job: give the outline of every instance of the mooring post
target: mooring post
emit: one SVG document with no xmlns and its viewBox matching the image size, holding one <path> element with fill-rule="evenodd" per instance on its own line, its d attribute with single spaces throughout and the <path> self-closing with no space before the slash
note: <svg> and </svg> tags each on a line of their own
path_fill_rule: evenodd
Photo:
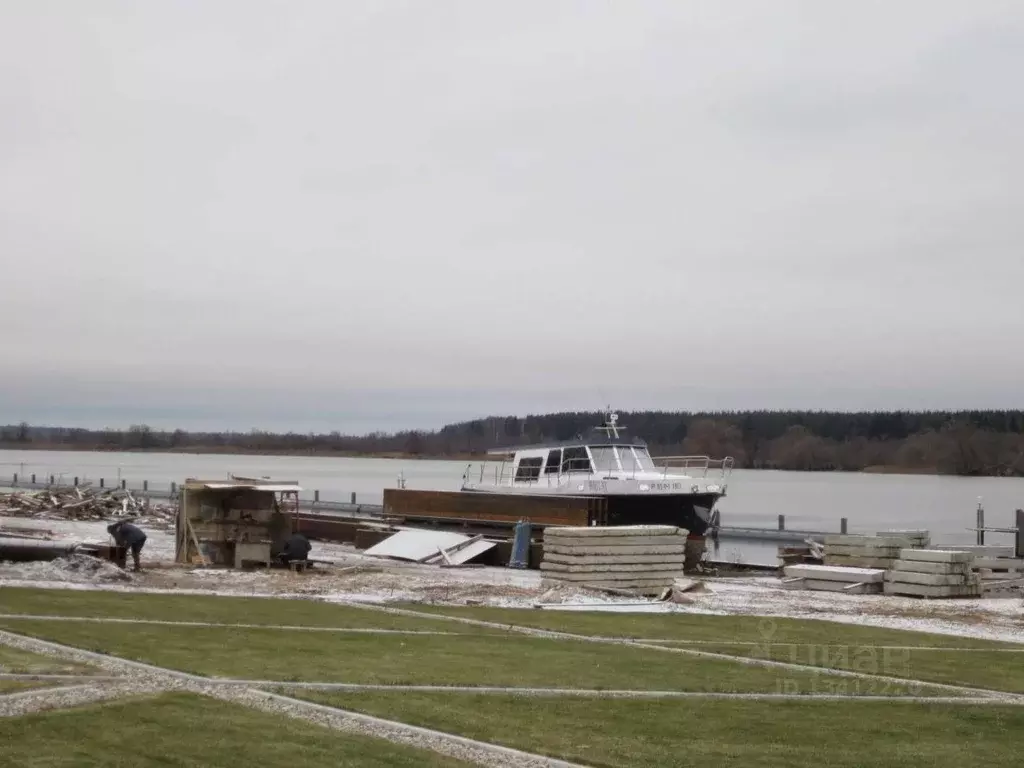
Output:
<svg viewBox="0 0 1024 768">
<path fill-rule="evenodd" d="M 74 486 L 76 486 L 76 488 L 79 484 L 79 477 L 77 476 L 75 476 L 74 481 Z"/>
<path fill-rule="evenodd" d="M 778 514 L 778 530 L 782 531 L 785 530 L 785 514 Z"/>
<path fill-rule="evenodd" d="M 127 480 L 123 479 L 121 481 L 121 489 L 124 490 L 126 489 L 126 481 Z"/>
<path fill-rule="evenodd" d="M 976 526 L 977 530 L 976 539 L 976 543 L 979 547 L 984 545 L 984 510 L 981 499 L 979 497 L 976 513 Z"/>
<path fill-rule="evenodd" d="M 320 501 L 320 491 L 318 490 L 314 490 L 314 502 L 317 503 Z"/>
<path fill-rule="evenodd" d="M 148 492 L 148 480 L 144 480 L 143 483 L 143 490 L 144 492 Z"/>
<path fill-rule="evenodd" d="M 101 489 L 105 487 L 104 486 L 105 481 L 103 477 L 99 478 L 99 486 Z"/>
<path fill-rule="evenodd" d="M 13 477 L 12 485 L 17 486 L 18 480 L 18 474 L 14 472 Z"/>
<path fill-rule="evenodd" d="M 1016 509 L 1015 514 L 1016 530 L 1017 528 L 1016 539 L 1015 556 L 1018 558 L 1024 557 L 1024 509 Z"/>
<path fill-rule="evenodd" d="M 356 500 L 356 493 L 352 491 L 351 496 L 351 504 L 355 505 L 357 503 Z"/>
<path fill-rule="evenodd" d="M 177 487 L 175 482 L 171 482 L 171 493 L 172 495 L 176 494 L 177 490 Z"/>
<path fill-rule="evenodd" d="M 54 475 L 50 475 L 50 484 L 51 486 L 55 484 L 55 477 Z"/>
<path fill-rule="evenodd" d="M 36 474 L 33 473 L 31 476 L 31 482 L 34 486 L 36 483 Z"/>
<path fill-rule="evenodd" d="M 842 517 L 840 523 L 841 523 L 840 528 L 840 533 L 844 535 L 848 533 L 848 520 L 846 517 Z"/>
</svg>

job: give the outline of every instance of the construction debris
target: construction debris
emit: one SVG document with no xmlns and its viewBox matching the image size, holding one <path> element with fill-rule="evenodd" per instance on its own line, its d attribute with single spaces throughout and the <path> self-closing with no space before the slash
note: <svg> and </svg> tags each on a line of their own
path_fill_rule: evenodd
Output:
<svg viewBox="0 0 1024 768">
<path fill-rule="evenodd" d="M 96 490 L 88 486 L 77 486 L 73 488 L 51 489 L 31 492 L 21 491 L 0 493 L 0 516 L 66 520 L 103 520 L 113 518 L 145 518 L 149 524 L 164 522 L 173 523 L 177 508 L 169 504 L 153 504 L 147 497 L 136 497 L 129 489 L 118 489 Z"/>
<path fill-rule="evenodd" d="M 461 566 L 495 547 L 496 542 L 486 540 L 480 535 L 466 536 L 452 532 L 411 529 L 406 529 L 398 532 L 366 550 L 363 554 L 421 563 L 434 564 L 450 567 Z"/>
<path fill-rule="evenodd" d="M 552 583 L 565 582 L 592 589 L 627 591 L 634 594 L 659 595 L 684 573 L 687 531 L 672 526 L 637 525 L 609 527 L 553 527 L 545 529 L 543 559 L 540 565 L 545 580 Z"/>
</svg>

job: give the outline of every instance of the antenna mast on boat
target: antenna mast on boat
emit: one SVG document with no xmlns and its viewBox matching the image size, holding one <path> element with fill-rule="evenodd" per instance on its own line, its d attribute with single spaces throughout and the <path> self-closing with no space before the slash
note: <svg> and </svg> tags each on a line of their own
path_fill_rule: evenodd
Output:
<svg viewBox="0 0 1024 768">
<path fill-rule="evenodd" d="M 613 438 L 620 438 L 618 423 L 618 414 L 612 411 L 610 404 L 606 410 L 607 413 L 605 425 L 596 429 L 599 431 L 605 432 L 608 437 Z"/>
</svg>

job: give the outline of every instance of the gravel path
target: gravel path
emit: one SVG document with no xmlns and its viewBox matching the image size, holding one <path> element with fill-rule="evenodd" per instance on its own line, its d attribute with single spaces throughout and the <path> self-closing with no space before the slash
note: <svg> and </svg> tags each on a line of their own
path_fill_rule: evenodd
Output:
<svg viewBox="0 0 1024 768">
<path fill-rule="evenodd" d="M 161 685 L 142 685 L 131 683 L 114 684 L 106 682 L 31 690 L 0 697 L 0 716 L 7 717 L 19 716 L 42 711 L 66 708 L 138 694 L 148 694 L 162 690 Z"/>
</svg>

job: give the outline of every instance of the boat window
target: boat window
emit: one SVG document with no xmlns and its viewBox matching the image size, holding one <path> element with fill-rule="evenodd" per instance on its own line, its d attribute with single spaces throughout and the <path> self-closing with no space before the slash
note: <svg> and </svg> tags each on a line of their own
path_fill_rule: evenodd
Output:
<svg viewBox="0 0 1024 768">
<path fill-rule="evenodd" d="M 637 462 L 637 469 L 644 471 L 652 471 L 655 469 L 653 461 L 647 449 L 640 447 L 634 447 L 633 450 L 635 454 Z"/>
<path fill-rule="evenodd" d="M 582 447 L 565 448 L 563 451 L 562 472 L 591 472 L 591 464 L 586 447 Z"/>
<path fill-rule="evenodd" d="M 634 457 L 632 449 L 628 446 L 619 446 L 617 449 L 623 472 L 633 472 L 643 468 Z"/>
<path fill-rule="evenodd" d="M 613 447 L 591 447 L 590 451 L 593 458 L 594 467 L 598 472 L 617 471 L 618 467 L 615 456 Z"/>
<path fill-rule="evenodd" d="M 532 480 L 539 477 L 541 468 L 543 461 L 543 457 L 530 457 L 520 459 L 516 470 L 515 481 Z"/>
<path fill-rule="evenodd" d="M 562 449 L 553 449 L 549 452 L 544 469 L 545 474 L 559 473 L 561 466 L 561 461 Z"/>
</svg>

